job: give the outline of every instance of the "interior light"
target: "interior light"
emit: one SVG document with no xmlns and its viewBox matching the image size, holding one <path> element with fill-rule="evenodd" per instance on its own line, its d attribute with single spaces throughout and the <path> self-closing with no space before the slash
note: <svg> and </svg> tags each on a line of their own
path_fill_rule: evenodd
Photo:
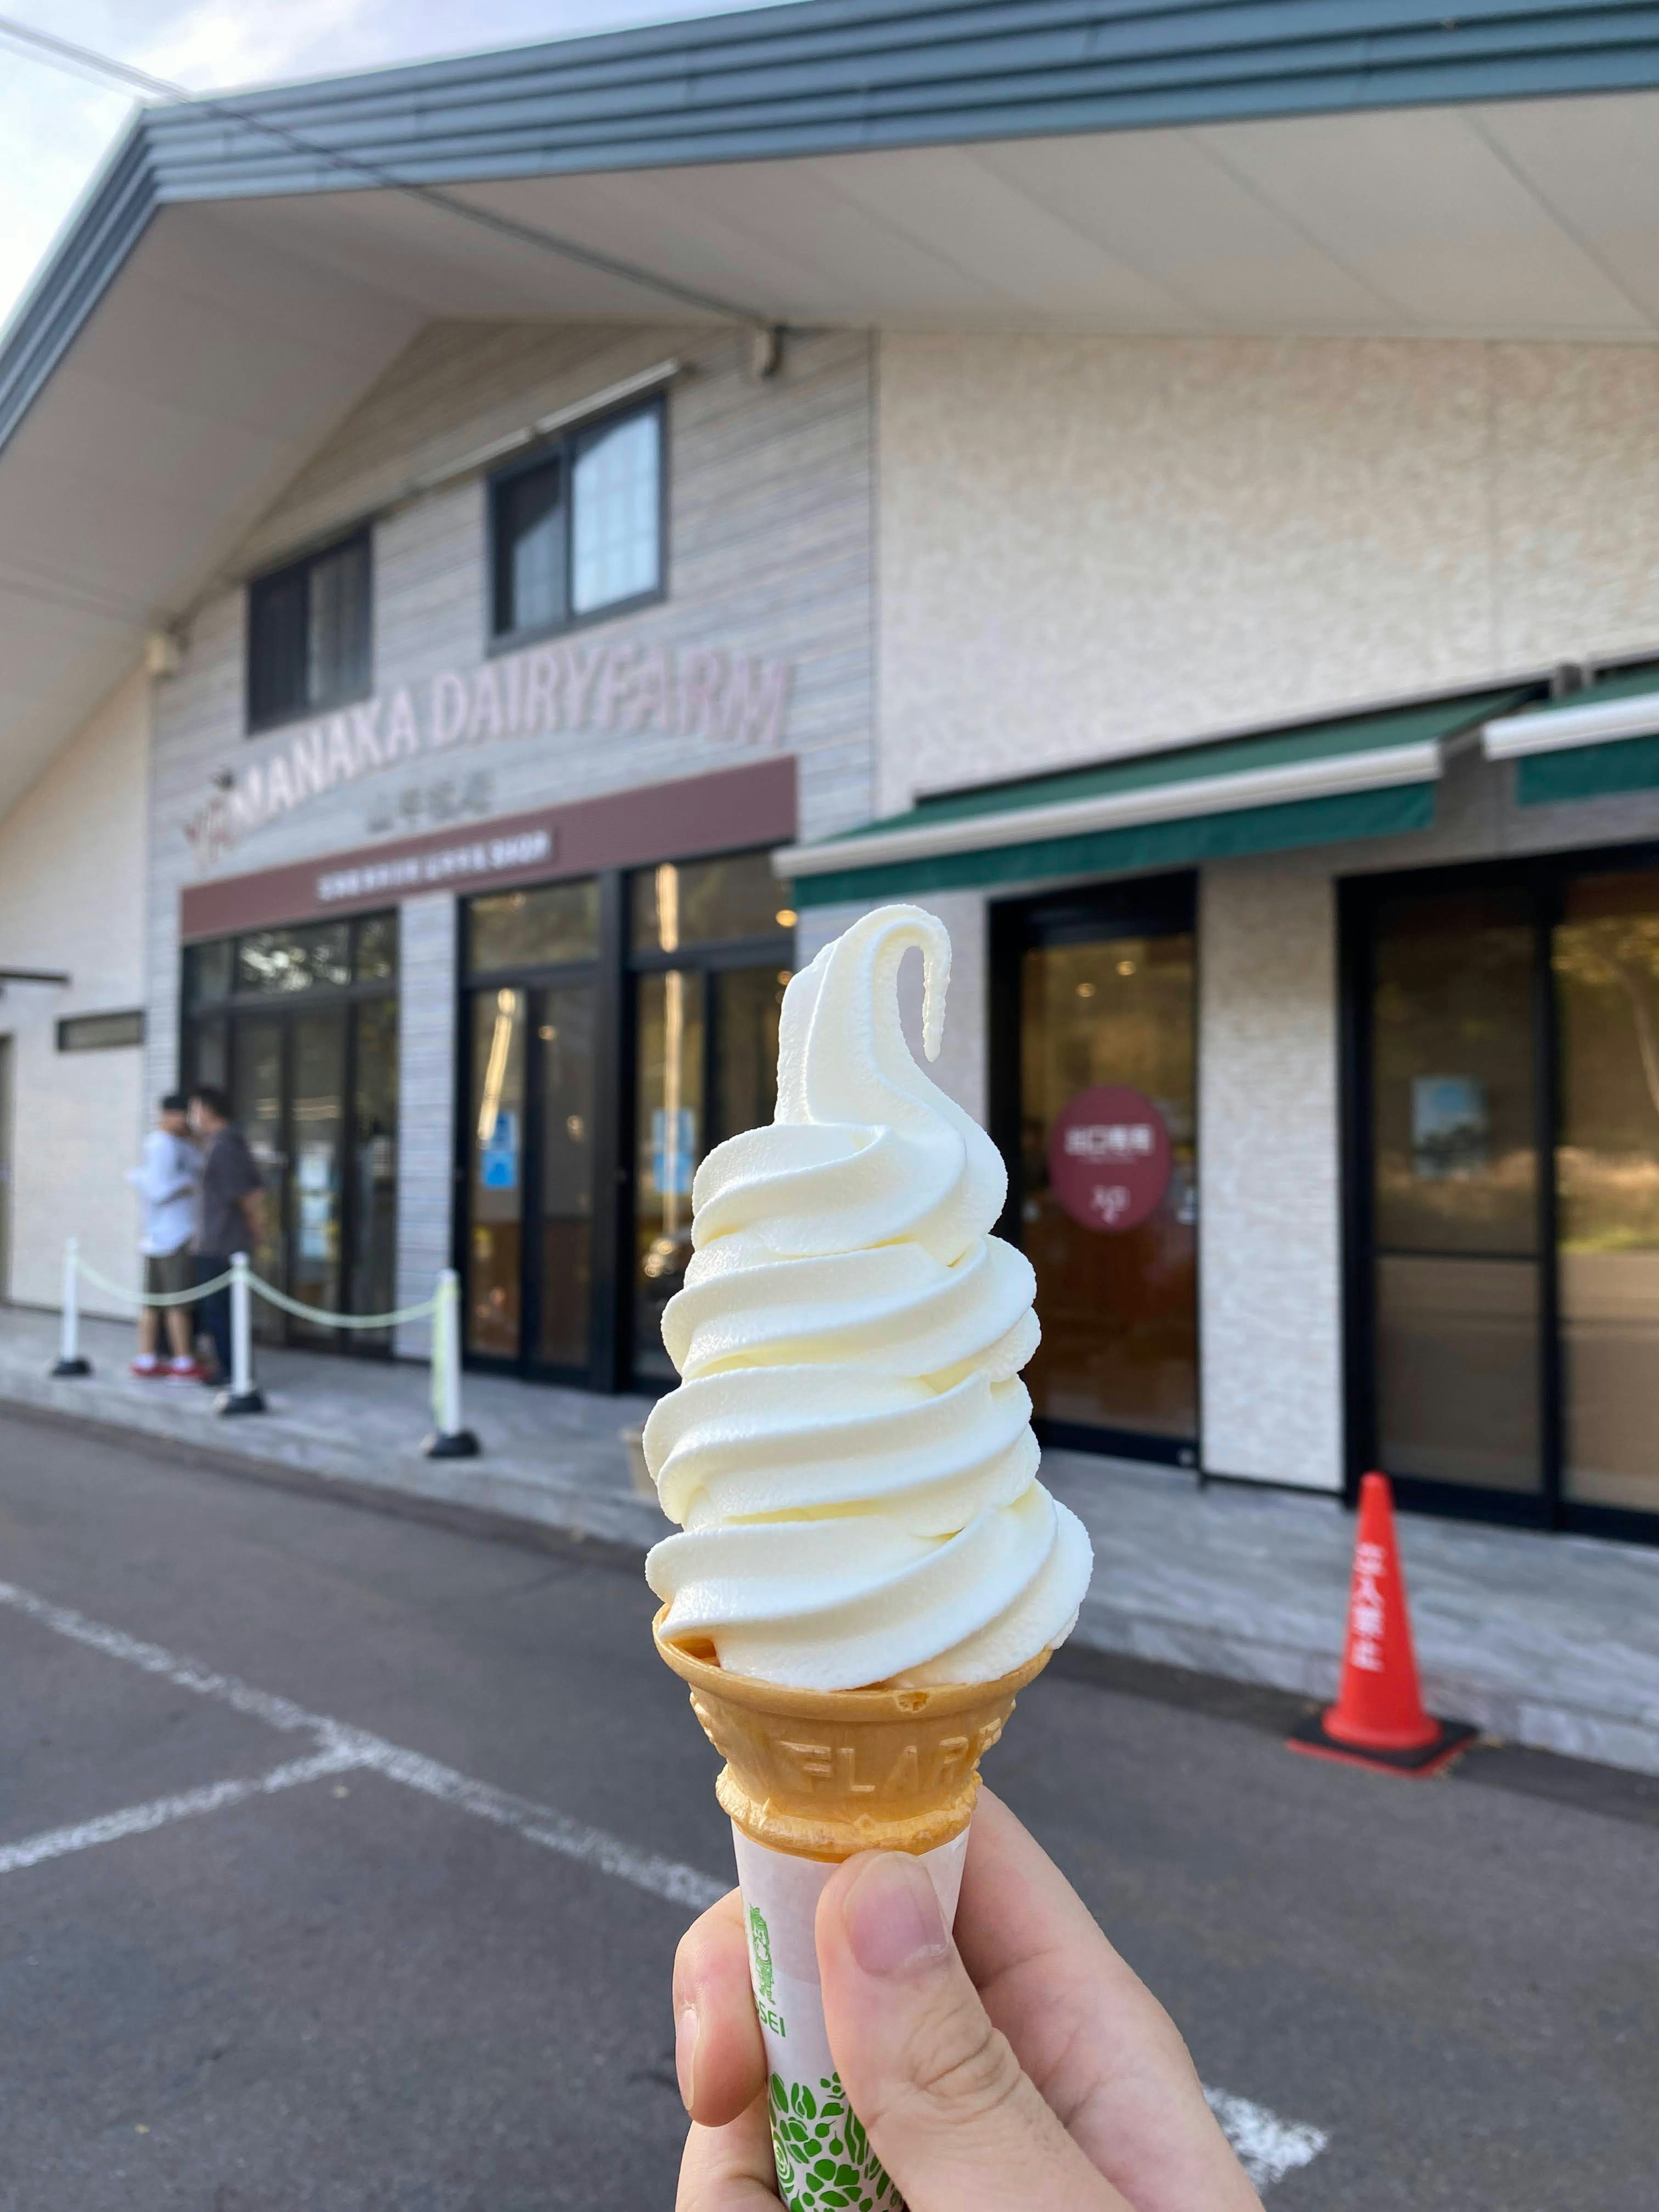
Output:
<svg viewBox="0 0 1659 2212">
<path fill-rule="evenodd" d="M 788 908 L 777 910 L 775 920 L 777 926 L 783 927 L 793 927 L 796 924 L 798 917 L 795 910 Z"/>
<path fill-rule="evenodd" d="M 1135 971 L 1135 964 L 1133 960 L 1124 959 L 1117 963 L 1117 973 L 1123 977 L 1132 975 Z"/>
<path fill-rule="evenodd" d="M 1087 1000 L 1092 998 L 1096 994 L 1097 986 L 1092 981 L 1084 981 L 1076 985 L 1076 994 L 1081 999 Z"/>
</svg>

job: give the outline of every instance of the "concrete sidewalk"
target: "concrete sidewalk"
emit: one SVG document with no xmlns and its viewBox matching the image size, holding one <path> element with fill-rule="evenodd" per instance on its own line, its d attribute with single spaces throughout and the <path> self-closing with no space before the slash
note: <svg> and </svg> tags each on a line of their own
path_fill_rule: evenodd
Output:
<svg viewBox="0 0 1659 2212">
<path fill-rule="evenodd" d="M 266 1415 L 221 1419 L 208 1391 L 129 1378 L 130 1329 L 118 1323 L 82 1322 L 82 1349 L 95 1368 L 88 1380 L 52 1380 L 56 1316 L 0 1309 L 0 1402 L 147 1434 L 258 1472 L 282 1471 L 645 1547 L 667 1529 L 655 1505 L 635 1494 L 619 1431 L 642 1419 L 649 1403 L 468 1374 L 465 1416 L 484 1447 L 479 1460 L 433 1462 L 419 1450 L 431 1421 L 424 1368 L 300 1352 L 259 1352 Z M 1053 1450 L 1044 1455 L 1043 1480 L 1085 1520 L 1097 1548 L 1097 1573 L 1073 1640 L 1096 1648 L 1324 1698 L 1336 1685 L 1353 1524 L 1329 1499 L 1224 1486 L 1202 1490 L 1190 1474 Z M 1659 1550 L 1403 1516 L 1401 1537 L 1425 1690 L 1432 1706 L 1515 1742 L 1659 1774 Z"/>
</svg>

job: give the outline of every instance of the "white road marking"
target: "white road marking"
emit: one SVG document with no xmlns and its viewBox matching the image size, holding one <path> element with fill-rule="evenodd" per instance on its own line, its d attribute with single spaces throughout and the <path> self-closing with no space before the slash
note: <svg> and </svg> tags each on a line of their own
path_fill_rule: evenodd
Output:
<svg viewBox="0 0 1659 2212">
<path fill-rule="evenodd" d="M 702 1911 L 732 1887 L 687 1865 L 642 1850 L 550 1808 L 474 1778 L 351 1726 L 322 1716 L 2 1581 L 0 1602 L 54 1632 L 287 1733 L 308 1732 L 317 1739 L 316 1753 L 252 1779 L 224 1781 L 0 1847 L 0 1874 L 21 1870 L 52 1858 L 355 1768 L 362 1768 L 680 1905 Z M 1323 2130 L 1287 2121 L 1246 2099 L 1206 2087 L 1206 2100 L 1255 2185 L 1265 2188 L 1310 2161 L 1328 2146 Z"/>
<path fill-rule="evenodd" d="M 15 1871 L 130 1835 L 146 1832 L 181 1820 L 211 1812 L 246 1800 L 302 1784 L 358 1764 L 354 1755 L 345 1749 L 333 1749 L 278 1767 L 257 1778 L 226 1780 L 96 1817 L 87 1821 L 47 1832 L 0 1848 L 0 1874 Z"/>
<path fill-rule="evenodd" d="M 1253 2184 L 1259 2188 L 1269 2187 L 1291 2172 L 1306 2166 L 1328 2148 L 1329 2139 L 1324 2131 L 1308 2124 L 1285 2121 L 1266 2108 L 1228 2092 L 1206 2087 L 1205 2097 Z"/>
<path fill-rule="evenodd" d="M 286 1732 L 308 1731 L 317 1741 L 319 1775 L 353 1766 L 368 1768 L 428 1796 L 518 1833 L 529 1841 L 615 1876 L 675 1904 L 702 1911 L 731 1887 L 684 1864 L 641 1849 L 541 1803 L 480 1782 L 426 1758 L 148 1643 L 1 1581 L 0 1602 L 60 1635 Z M 162 1824 L 157 1820 L 112 1829 L 111 1838 Z M 251 1795 L 258 1784 L 210 1785 Z M 0 1873 L 11 1869 L 0 1857 Z"/>
</svg>

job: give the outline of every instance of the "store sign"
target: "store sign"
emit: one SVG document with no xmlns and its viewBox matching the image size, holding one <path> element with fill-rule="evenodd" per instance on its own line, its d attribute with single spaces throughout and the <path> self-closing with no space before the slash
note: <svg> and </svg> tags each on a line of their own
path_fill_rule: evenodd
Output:
<svg viewBox="0 0 1659 2212">
<path fill-rule="evenodd" d="M 1067 1213 L 1084 1226 L 1097 1231 L 1122 1233 L 1146 1221 L 1162 1201 L 1171 1177 L 1172 1153 L 1167 1125 L 1153 1103 L 1139 1091 L 1124 1085 L 1093 1086 L 1073 1097 L 1055 1121 L 1050 1134 L 1048 1158 L 1050 1188 Z"/>
<path fill-rule="evenodd" d="M 405 686 L 286 733 L 248 763 L 216 776 L 211 793 L 182 825 L 203 871 L 250 832 L 347 785 L 417 760 L 453 757 L 468 745 L 560 732 L 591 732 L 610 737 L 650 734 L 773 750 L 781 743 L 792 665 L 705 647 L 681 650 L 616 640 L 585 645 L 568 641 L 544 645 L 487 662 L 469 672 L 446 671 L 422 685 Z"/>
<path fill-rule="evenodd" d="M 185 940 L 390 906 L 412 896 L 447 890 L 463 892 L 653 864 L 668 854 L 680 860 L 789 842 L 797 831 L 795 756 L 781 753 L 697 777 L 628 787 L 559 806 L 354 848 L 248 874 L 210 876 L 181 887 L 179 929 Z"/>
</svg>

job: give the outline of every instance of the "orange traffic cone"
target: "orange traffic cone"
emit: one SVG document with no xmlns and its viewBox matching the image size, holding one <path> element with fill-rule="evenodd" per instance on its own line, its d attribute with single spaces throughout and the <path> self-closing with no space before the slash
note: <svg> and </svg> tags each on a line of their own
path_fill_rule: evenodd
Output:
<svg viewBox="0 0 1659 2212">
<path fill-rule="evenodd" d="M 1420 1777 L 1437 1771 L 1455 1759 L 1474 1738 L 1477 1730 L 1464 1724 L 1437 1720 L 1425 1710 L 1420 1693 L 1404 1581 L 1397 1552 L 1390 1489 L 1386 1475 L 1372 1472 L 1363 1477 L 1341 1682 L 1336 1704 L 1297 1725 L 1288 1740 L 1290 1748 L 1317 1756 Z"/>
</svg>

